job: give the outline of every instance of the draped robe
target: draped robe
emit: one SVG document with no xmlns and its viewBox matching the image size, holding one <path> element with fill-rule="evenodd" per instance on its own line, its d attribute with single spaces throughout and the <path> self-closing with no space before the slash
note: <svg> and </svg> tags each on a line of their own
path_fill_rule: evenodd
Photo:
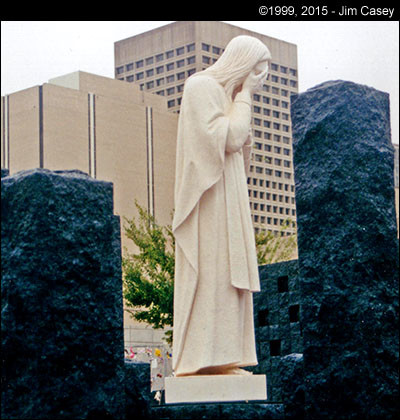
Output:
<svg viewBox="0 0 400 420">
<path fill-rule="evenodd" d="M 173 228 L 176 243 L 174 301 L 173 366 L 175 375 L 194 374 L 200 369 L 208 367 L 235 367 L 257 365 L 254 332 L 252 293 L 260 290 L 255 242 L 250 212 L 246 175 L 249 167 L 251 144 L 247 144 L 251 115 L 250 102 L 241 100 L 241 91 L 233 102 L 228 98 L 223 87 L 212 77 L 203 72 L 192 76 L 186 81 L 181 106 L 178 128 L 175 192 L 175 209 Z"/>
</svg>

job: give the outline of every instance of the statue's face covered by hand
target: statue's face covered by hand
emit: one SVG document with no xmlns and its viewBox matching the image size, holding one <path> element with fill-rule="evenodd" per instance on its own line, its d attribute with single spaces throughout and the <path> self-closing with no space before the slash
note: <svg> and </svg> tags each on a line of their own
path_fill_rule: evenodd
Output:
<svg viewBox="0 0 400 420">
<path fill-rule="evenodd" d="M 257 62 L 250 72 L 246 77 L 243 82 L 240 88 L 247 89 L 251 92 L 254 92 L 262 88 L 263 83 L 264 83 L 267 76 L 268 70 L 268 60 L 264 59 Z"/>
<path fill-rule="evenodd" d="M 258 75 L 264 72 L 267 74 L 268 74 L 269 67 L 268 64 L 268 60 L 261 60 L 263 61 L 259 61 L 254 68 L 254 72 L 257 76 Z"/>
</svg>

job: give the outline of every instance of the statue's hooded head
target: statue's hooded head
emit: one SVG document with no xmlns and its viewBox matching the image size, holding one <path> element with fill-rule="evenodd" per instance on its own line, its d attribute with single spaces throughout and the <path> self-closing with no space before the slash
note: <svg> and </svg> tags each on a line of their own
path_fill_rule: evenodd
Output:
<svg viewBox="0 0 400 420">
<path fill-rule="evenodd" d="M 231 98 L 233 92 L 238 86 L 242 84 L 245 79 L 258 63 L 263 62 L 269 63 L 271 56 L 270 52 L 266 45 L 257 38 L 245 35 L 241 35 L 234 38 L 228 43 L 223 53 L 217 61 L 204 72 L 214 77 L 224 88 L 229 98 Z"/>
</svg>

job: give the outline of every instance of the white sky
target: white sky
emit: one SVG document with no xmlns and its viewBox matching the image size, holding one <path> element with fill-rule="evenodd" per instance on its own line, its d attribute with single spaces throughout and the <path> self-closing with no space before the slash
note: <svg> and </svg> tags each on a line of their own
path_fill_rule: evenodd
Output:
<svg viewBox="0 0 400 420">
<path fill-rule="evenodd" d="M 300 92 L 328 80 L 346 80 L 370 86 L 390 94 L 392 129 L 392 141 L 399 144 L 399 22 L 381 21 L 229 21 L 228 23 L 296 44 L 298 49 L 299 88 Z M 2 95 L 45 83 L 51 78 L 79 70 L 114 78 L 114 42 L 169 23 L 164 21 L 18 21 L 1 21 L 1 91 Z"/>
</svg>

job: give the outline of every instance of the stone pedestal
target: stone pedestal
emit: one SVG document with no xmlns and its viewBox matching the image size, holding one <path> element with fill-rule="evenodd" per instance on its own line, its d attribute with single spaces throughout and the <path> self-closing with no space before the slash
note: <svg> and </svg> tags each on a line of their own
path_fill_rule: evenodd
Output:
<svg viewBox="0 0 400 420">
<path fill-rule="evenodd" d="M 292 98 L 292 119 L 299 258 L 299 285 L 302 298 L 300 311 L 303 337 L 304 377 L 306 404 L 307 419 L 358 418 L 394 418 L 398 412 L 398 297 L 398 244 L 395 213 L 393 172 L 394 152 L 390 137 L 389 98 L 388 94 L 352 82 L 337 81 L 325 83 Z"/>
<path fill-rule="evenodd" d="M 266 385 L 266 375 L 199 375 L 197 376 L 175 377 L 169 377 L 165 378 L 165 399 L 166 403 L 190 403 L 213 402 L 243 401 L 258 400 L 267 400 Z"/>
<path fill-rule="evenodd" d="M 1 318 L 2 348 L 1 372 L 2 376 L 1 418 L 49 419 L 124 418 L 124 378 L 123 315 L 119 218 L 113 215 L 113 187 L 111 183 L 96 180 L 79 171 L 50 171 L 43 168 L 18 173 L 1 179 L 1 256 L 2 278 L 2 314 Z"/>
</svg>

